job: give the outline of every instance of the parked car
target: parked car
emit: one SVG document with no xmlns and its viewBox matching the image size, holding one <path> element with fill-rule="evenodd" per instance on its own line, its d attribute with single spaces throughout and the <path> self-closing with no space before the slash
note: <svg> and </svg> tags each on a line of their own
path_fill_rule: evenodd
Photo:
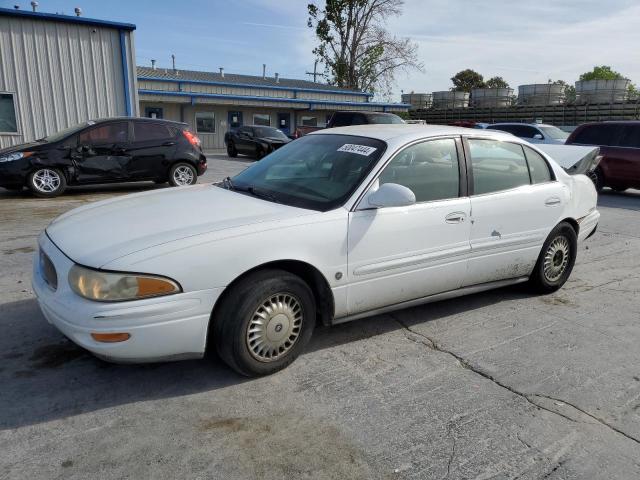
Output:
<svg viewBox="0 0 640 480">
<path fill-rule="evenodd" d="M 602 158 L 598 166 L 591 175 L 598 191 L 607 186 L 618 192 L 631 188 L 640 188 L 640 121 L 612 121 L 585 124 L 578 126 L 571 134 L 567 140 L 567 144 L 576 145 L 588 145 L 599 146 Z"/>
<path fill-rule="evenodd" d="M 68 185 L 79 185 L 142 181 L 168 182 L 173 186 L 191 185 L 197 183 L 197 177 L 207 170 L 207 162 L 198 138 L 188 129 L 186 124 L 161 120 L 124 117 L 87 121 L 30 143 L 18 145 L 0 150 L 0 186 L 12 190 L 22 190 L 26 185 L 37 197 L 54 197 L 63 193 Z"/>
<path fill-rule="evenodd" d="M 95 203 L 73 210 L 54 220 L 39 237 L 39 252 L 34 259 L 33 288 L 45 317 L 73 341 L 102 358 L 123 362 L 199 357 L 213 347 L 230 367 L 245 375 L 269 374 L 285 367 L 301 353 L 317 322 L 331 325 L 392 310 L 526 281 L 540 293 L 557 291 L 567 281 L 576 259 L 577 245 L 595 231 L 599 218 L 595 188 L 585 175 L 570 176 L 549 157 L 510 134 L 441 126 L 379 125 L 322 130 L 296 140 L 218 185 L 205 184 L 177 191 L 158 190 Z"/>
<path fill-rule="evenodd" d="M 498 130 L 510 133 L 531 143 L 552 144 L 564 144 L 569 135 L 568 133 L 552 125 L 540 124 L 506 123 L 496 123 L 485 126 L 485 128 L 491 130 Z"/>
<path fill-rule="evenodd" d="M 281 130 L 272 127 L 262 126 L 240 126 L 242 127 L 226 132 L 224 140 L 227 148 L 227 152 L 230 157 L 236 157 L 239 153 L 253 156 L 258 159 L 262 159 L 261 158 L 291 141 Z"/>
<path fill-rule="evenodd" d="M 397 115 L 390 113 L 366 111 L 335 111 L 327 124 L 326 128 L 331 128 L 349 126 L 371 124 L 403 124 L 405 123 L 403 119 Z"/>
</svg>

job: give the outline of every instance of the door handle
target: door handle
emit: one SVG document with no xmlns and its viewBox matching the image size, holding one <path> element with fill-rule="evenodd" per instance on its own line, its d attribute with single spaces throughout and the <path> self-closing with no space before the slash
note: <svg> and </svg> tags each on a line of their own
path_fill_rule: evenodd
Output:
<svg viewBox="0 0 640 480">
<path fill-rule="evenodd" d="M 545 205 L 548 206 L 552 206 L 557 205 L 561 203 L 561 199 L 558 197 L 551 197 L 547 199 L 546 198 Z"/>
<path fill-rule="evenodd" d="M 462 223 L 465 221 L 466 215 L 464 212 L 455 212 L 448 214 L 445 218 L 445 222 L 451 224 Z"/>
</svg>

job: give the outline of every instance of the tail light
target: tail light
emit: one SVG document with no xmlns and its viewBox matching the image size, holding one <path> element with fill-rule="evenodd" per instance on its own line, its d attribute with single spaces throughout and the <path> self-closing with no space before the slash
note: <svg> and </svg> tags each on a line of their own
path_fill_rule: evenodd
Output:
<svg viewBox="0 0 640 480">
<path fill-rule="evenodd" d="M 184 136 L 189 142 L 189 143 L 195 147 L 200 147 L 201 143 L 200 139 L 193 133 L 188 130 L 183 130 L 182 132 Z"/>
</svg>

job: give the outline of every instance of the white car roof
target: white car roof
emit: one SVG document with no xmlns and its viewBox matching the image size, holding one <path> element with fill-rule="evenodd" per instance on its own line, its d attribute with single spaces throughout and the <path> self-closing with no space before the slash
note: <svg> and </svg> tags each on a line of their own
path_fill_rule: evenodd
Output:
<svg viewBox="0 0 640 480">
<path fill-rule="evenodd" d="M 361 136 L 394 143 L 408 143 L 417 139 L 449 135 L 462 135 L 497 138 L 513 140 L 517 138 L 510 134 L 505 132 L 449 126 L 437 125 L 405 124 L 370 124 L 364 125 L 349 126 L 318 130 L 309 134 L 313 135 L 332 134 Z"/>
</svg>

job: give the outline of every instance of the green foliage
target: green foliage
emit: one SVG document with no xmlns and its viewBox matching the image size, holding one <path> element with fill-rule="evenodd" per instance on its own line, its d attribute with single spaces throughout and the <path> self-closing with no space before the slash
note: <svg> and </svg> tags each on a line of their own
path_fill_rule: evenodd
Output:
<svg viewBox="0 0 640 480">
<path fill-rule="evenodd" d="M 462 91 L 470 93 L 473 88 L 484 88 L 485 85 L 484 80 L 482 75 L 475 71 L 470 69 L 466 69 L 457 73 L 451 80 L 454 85 L 452 89 L 454 91 Z"/>
<path fill-rule="evenodd" d="M 485 82 L 485 86 L 488 88 L 509 88 L 509 84 L 500 76 L 494 76 Z"/>
<path fill-rule="evenodd" d="M 610 80 L 627 79 L 622 74 L 618 72 L 613 70 L 610 66 L 603 65 L 601 66 L 594 66 L 592 71 L 581 74 L 579 78 L 580 81 L 599 80 Z"/>
</svg>

